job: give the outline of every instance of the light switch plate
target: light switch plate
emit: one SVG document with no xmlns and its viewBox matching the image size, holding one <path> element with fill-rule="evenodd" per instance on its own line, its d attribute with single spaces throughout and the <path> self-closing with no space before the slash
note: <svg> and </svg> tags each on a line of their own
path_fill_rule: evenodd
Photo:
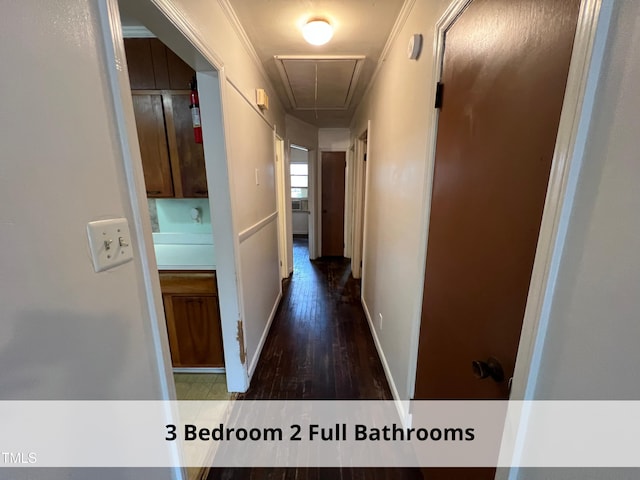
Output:
<svg viewBox="0 0 640 480">
<path fill-rule="evenodd" d="M 131 245 L 130 234 L 127 220 L 123 218 L 95 221 L 87 224 L 87 230 L 94 268 L 96 272 L 100 272 L 109 269 L 127 262 L 133 258 L 133 250 Z"/>
</svg>

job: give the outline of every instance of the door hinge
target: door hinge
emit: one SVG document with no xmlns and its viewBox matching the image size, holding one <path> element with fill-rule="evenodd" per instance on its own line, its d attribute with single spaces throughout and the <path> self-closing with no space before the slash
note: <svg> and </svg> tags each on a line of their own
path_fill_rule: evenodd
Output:
<svg viewBox="0 0 640 480">
<path fill-rule="evenodd" d="M 436 86 L 435 103 L 435 107 L 436 109 L 440 109 L 442 108 L 443 100 L 443 95 L 444 85 L 442 82 L 438 82 Z"/>
</svg>

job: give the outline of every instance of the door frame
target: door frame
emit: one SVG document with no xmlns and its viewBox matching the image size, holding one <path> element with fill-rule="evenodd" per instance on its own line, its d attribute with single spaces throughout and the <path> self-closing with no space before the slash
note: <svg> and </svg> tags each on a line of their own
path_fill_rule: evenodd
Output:
<svg viewBox="0 0 640 480">
<path fill-rule="evenodd" d="M 351 268 L 353 277 L 357 279 L 362 278 L 364 274 L 364 258 L 365 233 L 367 178 L 368 169 L 366 167 L 366 163 L 369 159 L 369 140 L 370 122 L 368 120 L 367 129 L 360 133 L 355 139 L 355 148 L 353 166 L 354 188 L 353 192 L 352 239 L 352 246 L 351 251 L 352 255 Z M 363 283 L 361 288 L 365 287 Z"/>
<path fill-rule="evenodd" d="M 519 400 L 529 400 L 534 398 L 535 391 L 557 278 L 584 151 L 587 143 L 590 124 L 613 7 L 612 3 L 601 0 L 582 0 L 571 59 L 543 213 L 518 349 L 510 399 Z M 432 126 L 429 133 L 426 176 L 423 200 L 422 248 L 419 260 L 422 266 L 421 279 L 425 274 L 430 212 L 437 139 L 439 110 L 434 108 L 431 115 Z M 435 86 L 442 76 L 445 33 L 472 0 L 453 0 L 436 25 L 434 44 L 435 53 L 431 81 L 427 88 L 433 89 L 429 100 L 435 102 Z M 410 391 L 415 392 L 420 325 L 421 321 L 422 295 L 418 295 L 416 303 L 413 342 L 411 349 L 413 370 L 410 374 L 411 382 Z M 498 469 L 496 479 L 516 479 L 518 472 L 517 468 Z M 526 430 L 527 420 L 523 419 L 519 429 L 518 440 L 522 438 Z"/>
<path fill-rule="evenodd" d="M 280 275 L 281 279 L 287 278 L 291 272 L 289 266 L 292 265 L 292 253 L 289 248 L 289 244 L 288 239 L 292 234 L 288 227 L 288 208 L 291 204 L 290 193 L 287 196 L 287 187 L 286 174 L 287 172 L 285 154 L 285 140 L 274 131 L 274 154 L 276 185 L 276 190 L 278 213 L 278 224 L 279 264 Z"/>
<path fill-rule="evenodd" d="M 134 10 L 142 23 L 151 26 L 160 39 L 196 70 L 197 80 L 201 86 L 200 99 L 207 179 L 210 187 L 209 199 L 217 255 L 216 268 L 219 288 L 227 387 L 229 391 L 246 391 L 249 381 L 247 367 L 241 360 L 245 347 L 237 337 L 238 318 L 243 318 L 239 258 L 239 241 L 232 209 L 230 185 L 234 184 L 227 163 L 229 148 L 227 140 L 225 107 L 227 83 L 224 65 L 216 53 L 205 44 L 197 31 L 168 0 L 137 0 L 127 2 L 127 9 Z M 104 0 L 99 2 L 111 91 L 132 208 L 134 212 L 133 227 L 143 241 L 137 248 L 144 267 L 144 292 L 154 324 L 152 342 L 160 375 L 162 399 L 175 399 L 175 388 L 156 259 L 155 255 L 129 81 L 117 0 Z"/>
</svg>

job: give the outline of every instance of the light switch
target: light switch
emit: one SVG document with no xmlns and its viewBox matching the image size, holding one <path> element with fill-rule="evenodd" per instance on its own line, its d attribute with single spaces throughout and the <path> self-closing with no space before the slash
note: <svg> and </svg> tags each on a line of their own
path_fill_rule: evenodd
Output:
<svg viewBox="0 0 640 480">
<path fill-rule="evenodd" d="M 127 262 L 133 258 L 133 250 L 131 244 L 128 223 L 125 218 L 118 218 L 91 222 L 87 224 L 87 229 L 90 247 L 95 271 L 100 272 L 109 269 Z"/>
</svg>

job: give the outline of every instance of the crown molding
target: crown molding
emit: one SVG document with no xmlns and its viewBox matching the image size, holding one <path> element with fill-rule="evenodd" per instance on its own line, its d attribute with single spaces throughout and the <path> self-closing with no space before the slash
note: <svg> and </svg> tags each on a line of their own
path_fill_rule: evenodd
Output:
<svg viewBox="0 0 640 480">
<path fill-rule="evenodd" d="M 244 47 L 268 86 L 275 96 L 278 97 L 278 94 L 256 51 L 238 17 L 235 11 L 228 0 L 218 0 L 218 3 L 223 11 Z M 281 104 L 283 102 L 278 98 Z"/>
<path fill-rule="evenodd" d="M 388 37 L 384 47 L 379 57 L 378 58 L 376 67 L 369 82 L 361 98 L 364 100 L 371 89 L 393 44 L 404 26 L 413 8 L 416 0 L 405 0 Z M 354 112 L 354 119 L 356 114 L 358 108 Z"/>
</svg>

